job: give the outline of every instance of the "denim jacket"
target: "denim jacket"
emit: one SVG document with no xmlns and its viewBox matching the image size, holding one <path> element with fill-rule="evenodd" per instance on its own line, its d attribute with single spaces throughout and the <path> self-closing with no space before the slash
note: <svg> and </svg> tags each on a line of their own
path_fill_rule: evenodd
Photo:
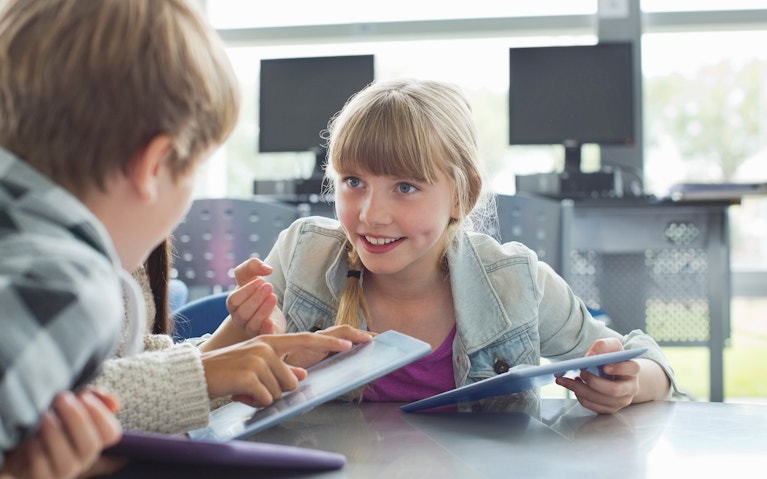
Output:
<svg viewBox="0 0 767 479">
<path fill-rule="evenodd" d="M 453 348 L 454 375 L 457 388 L 496 375 L 494 364 L 499 358 L 512 367 L 521 364 L 539 364 L 542 357 L 555 361 L 583 356 L 598 338 L 620 338 L 625 349 L 649 347 L 645 356 L 661 365 L 677 391 L 672 370 L 657 344 L 650 336 L 638 330 L 623 336 L 591 317 L 586 307 L 559 275 L 545 263 L 539 261 L 533 251 L 517 242 L 501 244 L 491 237 L 480 233 L 460 232 L 451 244 L 447 254 L 457 327 Z M 306 331 L 315 328 L 323 329 L 333 325 L 348 270 L 348 263 L 344 248 L 345 234 L 336 220 L 322 217 L 309 217 L 298 220 L 281 233 L 276 244 L 264 261 L 274 269 L 269 279 L 279 300 L 278 305 L 286 316 L 288 332 Z"/>
</svg>

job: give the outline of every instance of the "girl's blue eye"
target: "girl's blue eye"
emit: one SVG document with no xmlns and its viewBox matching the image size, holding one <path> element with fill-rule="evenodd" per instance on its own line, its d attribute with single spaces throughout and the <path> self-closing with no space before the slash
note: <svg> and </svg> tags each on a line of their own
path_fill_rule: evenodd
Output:
<svg viewBox="0 0 767 479">
<path fill-rule="evenodd" d="M 405 194 L 411 193 L 416 191 L 417 189 L 416 187 L 408 183 L 399 183 L 397 187 L 398 191 Z"/>
<path fill-rule="evenodd" d="M 355 188 L 360 186 L 361 185 L 361 181 L 359 178 L 355 177 L 349 177 L 344 181 L 351 187 Z"/>
</svg>

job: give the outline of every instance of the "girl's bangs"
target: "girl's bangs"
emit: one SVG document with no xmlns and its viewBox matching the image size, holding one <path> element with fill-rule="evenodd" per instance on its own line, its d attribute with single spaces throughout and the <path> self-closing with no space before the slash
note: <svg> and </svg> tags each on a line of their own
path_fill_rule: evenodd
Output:
<svg viewBox="0 0 767 479">
<path fill-rule="evenodd" d="M 346 128 L 344 132 L 337 137 L 334 143 L 332 163 L 335 170 L 341 172 L 363 171 L 373 175 L 412 179 L 419 182 L 434 183 L 437 177 L 432 158 L 434 152 L 433 143 L 424 128 L 414 128 L 412 121 L 395 121 L 394 117 L 384 118 L 376 114 L 359 119 L 352 128 Z"/>
</svg>

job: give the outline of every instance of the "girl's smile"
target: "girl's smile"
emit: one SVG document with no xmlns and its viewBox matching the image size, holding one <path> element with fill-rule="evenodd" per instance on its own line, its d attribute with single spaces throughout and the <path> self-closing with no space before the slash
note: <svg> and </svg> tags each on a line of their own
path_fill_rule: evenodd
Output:
<svg viewBox="0 0 767 479">
<path fill-rule="evenodd" d="M 391 238 L 363 234 L 359 236 L 364 240 L 361 243 L 369 253 L 380 254 L 390 251 L 398 246 L 407 239 L 403 237 Z"/>
</svg>

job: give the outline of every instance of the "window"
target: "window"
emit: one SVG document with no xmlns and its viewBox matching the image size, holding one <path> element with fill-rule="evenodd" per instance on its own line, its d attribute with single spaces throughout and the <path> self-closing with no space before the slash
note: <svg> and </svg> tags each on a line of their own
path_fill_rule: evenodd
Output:
<svg viewBox="0 0 767 479">
<path fill-rule="evenodd" d="M 761 46 L 767 42 L 767 31 L 718 31 L 712 32 L 644 34 L 643 39 L 643 60 L 645 113 L 645 171 L 646 185 L 652 192 L 663 193 L 675 182 L 767 181 L 767 52 Z M 745 198 L 742 205 L 731 208 L 732 269 L 767 269 L 767 198 Z"/>
</svg>

